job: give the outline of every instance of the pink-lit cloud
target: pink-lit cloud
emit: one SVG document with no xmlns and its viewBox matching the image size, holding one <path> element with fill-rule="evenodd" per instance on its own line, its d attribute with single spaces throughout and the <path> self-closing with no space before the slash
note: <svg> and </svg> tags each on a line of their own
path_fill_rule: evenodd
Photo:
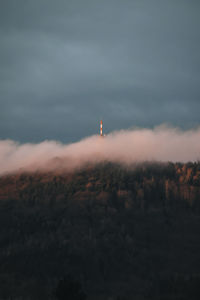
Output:
<svg viewBox="0 0 200 300">
<path fill-rule="evenodd" d="M 200 159 L 200 128 L 185 131 L 175 128 L 171 128 L 163 125 L 152 129 L 142 129 L 124 130 L 113 132 L 102 138 L 96 135 L 82 139 L 81 141 L 71 144 L 65 144 L 55 141 L 46 141 L 36 144 L 27 143 L 21 144 L 11 140 L 0 140 L 0 174 L 17 171 L 21 169 L 29 171 L 42 170 L 52 170 L 56 169 L 67 170 L 84 166 L 84 164 L 89 163 L 105 161 L 116 162 L 126 164 L 131 164 L 146 161 L 152 161 L 167 162 L 165 161 L 180 162 L 195 161 Z"/>
</svg>

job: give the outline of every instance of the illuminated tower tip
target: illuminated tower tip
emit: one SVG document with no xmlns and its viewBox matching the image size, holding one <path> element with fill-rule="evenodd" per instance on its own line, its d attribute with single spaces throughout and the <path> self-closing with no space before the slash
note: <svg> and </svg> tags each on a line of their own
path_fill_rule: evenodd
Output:
<svg viewBox="0 0 200 300">
<path fill-rule="evenodd" d="M 100 136 L 103 136 L 103 123 L 101 119 L 100 124 Z"/>
</svg>

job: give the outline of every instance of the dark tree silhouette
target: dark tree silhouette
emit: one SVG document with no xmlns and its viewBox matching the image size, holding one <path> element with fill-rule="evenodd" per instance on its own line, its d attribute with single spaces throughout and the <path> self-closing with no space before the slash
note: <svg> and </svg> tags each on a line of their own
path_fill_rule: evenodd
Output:
<svg viewBox="0 0 200 300">
<path fill-rule="evenodd" d="M 68 275 L 59 281 L 55 291 L 55 295 L 56 299 L 61 300 L 86 300 L 86 295 L 82 289 L 82 287 L 79 281 L 74 279 L 69 275 Z"/>
</svg>

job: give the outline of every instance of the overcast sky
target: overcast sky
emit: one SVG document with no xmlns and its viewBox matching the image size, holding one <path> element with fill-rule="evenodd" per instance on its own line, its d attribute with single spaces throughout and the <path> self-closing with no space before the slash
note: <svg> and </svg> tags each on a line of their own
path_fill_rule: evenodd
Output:
<svg viewBox="0 0 200 300">
<path fill-rule="evenodd" d="M 64 142 L 76 141 L 83 137 L 98 133 L 100 118 L 104 120 L 104 128 L 106 132 L 134 127 L 152 127 L 162 123 L 167 123 L 185 128 L 198 126 L 200 119 L 200 0 L 33 0 L 0 0 L 0 139 L 13 139 L 22 142 L 37 142 L 47 139 L 55 139 Z"/>
</svg>

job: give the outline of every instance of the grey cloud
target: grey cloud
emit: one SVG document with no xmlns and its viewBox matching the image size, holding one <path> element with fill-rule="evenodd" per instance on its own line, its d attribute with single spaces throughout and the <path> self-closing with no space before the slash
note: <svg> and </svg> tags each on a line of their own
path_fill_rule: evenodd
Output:
<svg viewBox="0 0 200 300">
<path fill-rule="evenodd" d="M 199 29 L 200 25 L 199 14 L 200 2 L 195 0 L 163 1 L 157 0 L 115 1 L 47 0 L 27 1 L 2 0 L 0 14 L 0 138 L 10 138 L 22 141 L 40 141 L 46 138 L 53 139 L 59 139 L 65 142 L 74 141 L 86 135 L 94 134 L 98 128 L 99 119 L 104 118 L 106 125 L 107 131 L 135 126 L 151 127 L 164 122 L 187 128 L 198 125 L 199 119 L 199 113 L 200 78 L 199 74 L 200 54 Z"/>
</svg>

